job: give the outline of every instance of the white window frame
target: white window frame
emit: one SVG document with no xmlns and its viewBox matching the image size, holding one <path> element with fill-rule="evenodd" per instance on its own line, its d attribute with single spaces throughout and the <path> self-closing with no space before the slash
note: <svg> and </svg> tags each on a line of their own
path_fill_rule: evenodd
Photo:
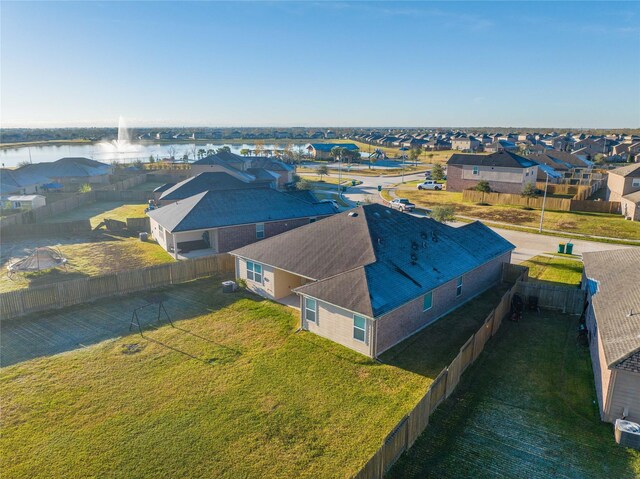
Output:
<svg viewBox="0 0 640 479">
<path fill-rule="evenodd" d="M 246 272 L 247 280 L 249 280 L 259 284 L 263 284 L 264 272 L 262 264 L 251 261 L 246 261 Z M 255 271 L 259 268 L 259 272 Z"/>
<path fill-rule="evenodd" d="M 456 286 L 456 297 L 460 297 L 462 294 L 463 282 L 463 278 L 461 275 L 458 279 L 457 277 Z"/>
<path fill-rule="evenodd" d="M 425 294 L 423 297 L 423 312 L 425 312 L 431 310 L 433 306 L 433 291 L 429 291 L 431 292 Z M 432 297 L 431 298 L 429 307 L 425 309 L 424 305 L 425 301 L 425 298 L 428 296 Z"/>
<path fill-rule="evenodd" d="M 164 233 L 164 229 L 162 225 L 158 224 L 158 231 L 162 233 L 163 231 Z"/>
<path fill-rule="evenodd" d="M 257 239 L 261 239 L 265 238 L 265 223 L 256 223 L 256 237 Z"/>
<path fill-rule="evenodd" d="M 354 314 L 353 317 L 353 338 L 357 341 L 363 342 L 364 343 L 366 342 L 367 332 L 367 321 L 365 317 L 363 316 Z M 356 325 L 356 318 L 360 318 L 360 319 L 364 320 L 364 327 L 362 328 Z M 361 339 L 357 337 L 356 336 L 356 331 L 362 332 L 363 338 Z"/>
<path fill-rule="evenodd" d="M 635 187 L 640 187 L 640 178 L 633 178 L 632 181 L 632 186 Z"/>
<path fill-rule="evenodd" d="M 478 176 L 479 174 L 479 167 L 477 166 L 473 166 L 472 174 L 475 176 Z"/>
<path fill-rule="evenodd" d="M 317 300 L 313 298 L 308 297 L 304 297 L 304 314 L 305 320 L 312 322 L 317 324 L 318 308 Z M 313 308 L 308 307 L 308 301 L 312 301 L 314 304 Z M 313 312 L 313 319 L 309 319 L 309 312 Z"/>
</svg>

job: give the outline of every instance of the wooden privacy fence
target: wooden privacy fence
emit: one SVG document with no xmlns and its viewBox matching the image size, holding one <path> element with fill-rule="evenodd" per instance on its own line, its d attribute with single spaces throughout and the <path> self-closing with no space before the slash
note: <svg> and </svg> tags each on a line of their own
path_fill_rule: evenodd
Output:
<svg viewBox="0 0 640 479">
<path fill-rule="evenodd" d="M 451 363 L 440 373 L 429 387 L 425 394 L 411 412 L 403 418 L 387 437 L 379 449 L 353 478 L 358 479 L 381 479 L 403 453 L 412 446 L 428 425 L 431 413 L 446 399 L 451 395 L 457 386 L 463 373 L 479 356 L 488 340 L 497 333 L 504 319 L 510 311 L 512 298 L 516 291 L 515 285 L 504 295 L 496 308 L 489 313 L 480 329 L 467 340 Z M 528 268 L 523 269 L 518 277 L 519 283 L 526 279 Z"/>
<path fill-rule="evenodd" d="M 24 224 L 16 225 L 2 230 L 2 238 L 18 237 L 25 236 L 34 236 L 63 235 L 89 232 L 92 230 L 90 220 L 80 220 L 55 223 L 46 223 Z"/>
<path fill-rule="evenodd" d="M 111 296 L 121 295 L 189 281 L 218 274 L 226 274 L 234 271 L 234 258 L 227 253 L 160 265 L 61 282 L 0 294 L 0 318 L 3 320 L 21 316 L 27 314 L 75 305 Z"/>
<path fill-rule="evenodd" d="M 556 286 L 543 283 L 528 281 L 529 282 L 518 281 L 514 287 L 515 291 L 522 296 L 526 303 L 528 296 L 534 296 L 538 298 L 538 303 L 539 307 L 548 309 L 557 310 L 570 314 L 582 314 L 586 297 L 586 292 L 576 287 Z"/>
<path fill-rule="evenodd" d="M 135 232 L 151 232 L 150 223 L 150 217 L 143 217 L 141 218 L 126 218 L 127 230 Z"/>
<path fill-rule="evenodd" d="M 153 198 L 153 191 L 133 190 L 105 190 L 103 191 L 96 191 L 95 194 L 96 201 L 124 201 L 145 202 Z"/>
<path fill-rule="evenodd" d="M 554 185 L 554 187 L 560 187 L 565 186 L 569 195 L 571 191 L 576 190 L 576 195 L 572 198 L 557 198 L 547 197 L 546 200 L 542 197 L 528 198 L 518 194 L 492 193 L 486 193 L 474 190 L 463 190 L 463 201 L 478 203 L 485 203 L 511 205 L 541 209 L 544 202 L 546 209 L 560 211 L 573 211 L 596 212 L 615 214 L 621 213 L 621 206 L 620 202 L 603 201 L 593 201 L 585 199 L 590 196 L 595 185 L 590 187 L 580 186 Z"/>
</svg>

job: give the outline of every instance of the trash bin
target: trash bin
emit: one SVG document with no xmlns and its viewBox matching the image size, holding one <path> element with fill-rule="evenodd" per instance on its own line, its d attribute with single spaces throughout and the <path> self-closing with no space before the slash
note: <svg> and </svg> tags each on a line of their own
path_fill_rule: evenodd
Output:
<svg viewBox="0 0 640 479">
<path fill-rule="evenodd" d="M 378 192 L 381 192 L 382 190 L 382 185 L 378 185 L 377 188 Z"/>
<path fill-rule="evenodd" d="M 346 192 L 347 191 L 347 187 L 346 186 L 342 186 L 341 189 L 342 192 Z"/>
<path fill-rule="evenodd" d="M 569 242 L 569 243 L 566 244 L 566 254 L 572 255 L 573 244 Z"/>
<path fill-rule="evenodd" d="M 139 240 L 144 242 L 148 240 L 148 233 L 146 232 L 140 232 L 139 235 Z"/>
<path fill-rule="evenodd" d="M 352 180 L 351 183 L 352 186 L 356 186 L 357 182 L 356 180 Z"/>
<path fill-rule="evenodd" d="M 561 243 L 558 246 L 558 253 L 564 254 L 565 252 L 565 244 Z"/>
</svg>

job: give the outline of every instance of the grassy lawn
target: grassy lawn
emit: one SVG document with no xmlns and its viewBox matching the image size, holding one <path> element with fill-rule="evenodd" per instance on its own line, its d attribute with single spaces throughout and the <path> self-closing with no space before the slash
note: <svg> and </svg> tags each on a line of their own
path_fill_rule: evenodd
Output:
<svg viewBox="0 0 640 479">
<path fill-rule="evenodd" d="M 320 175 L 312 174 L 304 174 L 300 176 L 303 177 L 302 178 L 312 182 L 322 183 L 326 184 L 337 185 L 339 181 L 337 175 L 323 175 L 321 178 Z M 351 185 L 352 179 L 344 176 L 344 173 L 341 179 L 341 184 L 346 184 Z M 358 181 L 356 183 L 360 185 L 361 181 Z"/>
<path fill-rule="evenodd" d="M 508 223 L 515 226 L 539 227 L 541 210 L 526 210 L 518 206 L 482 206 L 462 201 L 462 193 L 426 191 L 417 190 L 415 181 L 399 186 L 396 192 L 397 196 L 408 198 L 418 206 L 428 208 L 440 204 L 449 204 L 455 206 L 457 214 L 483 220 Z M 640 223 L 625 220 L 622 216 L 600 213 L 547 211 L 544 217 L 544 229 L 599 236 L 612 237 L 623 239 L 640 239 Z"/>
<path fill-rule="evenodd" d="M 556 255 L 552 257 L 539 255 L 521 263 L 521 265 L 529 267 L 529 277 L 537 281 L 552 283 L 560 283 L 568 285 L 578 285 L 581 281 L 583 267 L 582 262 L 571 258 L 571 256 L 563 255 Z"/>
<path fill-rule="evenodd" d="M 556 477 L 581 479 L 592 478 L 632 478 L 640 476 L 640 453 L 615 445 L 612 426 L 599 421 L 588 347 L 578 344 L 576 336 L 577 318 L 544 311 L 540 315 L 526 314 L 520 323 L 506 322 L 479 359 L 464 375 L 457 391 L 431 415 L 430 425 L 408 453 L 404 455 L 388 474 L 390 478 L 448 478 L 471 477 L 479 478 L 508 477 L 547 478 Z"/>
<path fill-rule="evenodd" d="M 134 334 L 81 349 L 15 364 L 0 370 L 0 382 L 3 392 L 2 468 L 5 477 L 20 478 L 77 477 L 314 477 L 347 477 L 355 473 L 375 451 L 390 429 L 413 407 L 430 381 L 422 375 L 391 365 L 383 365 L 308 332 L 294 333 L 298 326 L 297 315 L 289 308 L 245 294 L 224 295 L 206 281 L 169 290 L 171 296 L 179 294 L 187 309 L 199 309 L 190 318 L 175 322 L 176 328 L 168 326 L 145 331 L 144 337 Z M 89 317 L 118 314 L 121 308 L 104 303 L 77 309 L 78 316 Z M 122 322 L 130 321 L 130 309 L 120 313 Z"/>
<path fill-rule="evenodd" d="M 90 219 L 92 228 L 96 226 L 105 218 L 126 221 L 126 218 L 137 218 L 146 216 L 144 210 L 149 205 L 145 203 L 133 204 L 128 204 L 122 201 L 114 202 L 97 202 L 85 205 L 74 210 L 50 218 L 45 221 L 47 223 L 53 223 L 86 219 Z"/>
<path fill-rule="evenodd" d="M 142 242 L 136 237 L 124 237 L 98 232 L 71 237 L 43 238 L 28 240 L 4 241 L 1 262 L 3 273 L 0 277 L 0 292 L 5 292 L 84 277 L 161 264 L 174 261 L 172 257 L 154 241 Z M 27 251 L 39 246 L 49 246 L 58 249 L 68 260 L 67 270 L 54 269 L 43 272 L 15 275 L 13 281 L 4 272 L 9 259 L 25 256 Z"/>
</svg>

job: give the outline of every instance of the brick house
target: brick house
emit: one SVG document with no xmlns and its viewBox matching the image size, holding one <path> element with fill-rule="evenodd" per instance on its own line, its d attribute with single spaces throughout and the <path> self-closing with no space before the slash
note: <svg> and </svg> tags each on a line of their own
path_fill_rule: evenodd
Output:
<svg viewBox="0 0 640 479">
<path fill-rule="evenodd" d="M 607 185 L 607 201 L 620 201 L 623 216 L 634 221 L 640 221 L 640 164 L 633 164 L 623 167 L 617 168 L 608 172 Z"/>
<path fill-rule="evenodd" d="M 336 213 L 335 207 L 328 203 L 313 202 L 312 197 L 305 198 L 301 195 L 284 193 L 270 188 L 250 188 L 246 189 L 216 190 L 205 191 L 148 212 L 152 236 L 160 245 L 177 259 L 227 252 L 233 249 L 267 238 L 332 215 Z"/>
<path fill-rule="evenodd" d="M 587 308 L 585 314 L 596 390 L 601 419 L 606 422 L 614 422 L 619 418 L 625 418 L 631 421 L 640 422 L 640 334 L 640 252 L 637 248 L 630 248 L 607 251 L 583 253 L 584 268 L 582 286 L 587 292 Z"/>
<path fill-rule="evenodd" d="M 301 328 L 327 338 L 370 357 L 375 357 L 501 281 L 502 264 L 509 262 L 514 246 L 478 221 L 456 229 L 431 219 L 411 216 L 377 204 L 358 207 L 324 220 L 230 252 L 236 259 L 236 277 L 246 280 L 248 289 L 265 297 L 300 306 Z"/>
<path fill-rule="evenodd" d="M 487 155 L 453 154 L 447 163 L 447 191 L 460 192 L 466 189 L 474 188 L 480 181 L 487 181 L 493 192 L 519 194 L 527 183 L 535 184 L 538 173 L 538 163 L 509 151 L 503 151 Z"/>
</svg>

